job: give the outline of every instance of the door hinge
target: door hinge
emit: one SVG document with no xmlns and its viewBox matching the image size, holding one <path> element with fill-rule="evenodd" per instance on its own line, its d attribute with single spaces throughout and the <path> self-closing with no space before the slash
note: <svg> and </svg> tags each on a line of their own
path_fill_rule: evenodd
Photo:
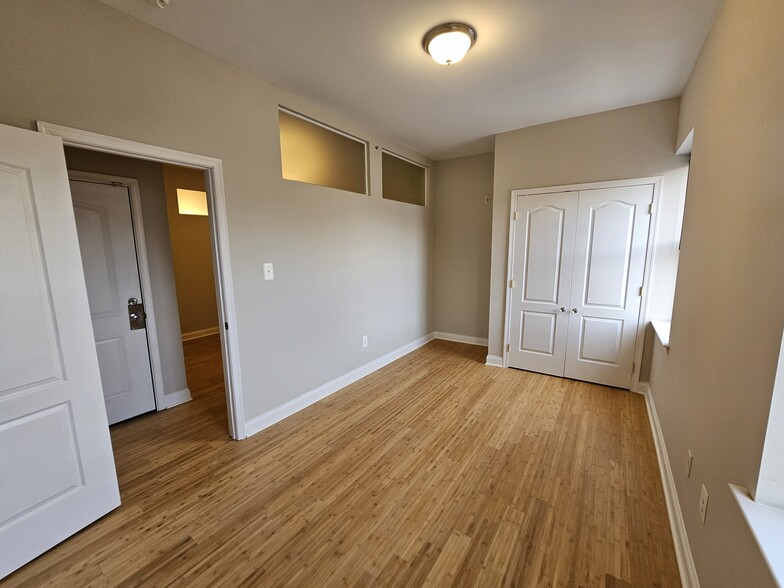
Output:
<svg viewBox="0 0 784 588">
<path fill-rule="evenodd" d="M 515 287 L 515 280 L 510 280 L 509 284 L 509 288 L 512 289 L 516 288 Z"/>
<path fill-rule="evenodd" d="M 639 289 L 639 295 L 641 298 L 644 294 L 644 286 L 641 286 Z"/>
<path fill-rule="evenodd" d="M 649 210 L 648 214 L 652 215 L 654 213 L 655 209 L 655 205 L 654 203 L 650 203 L 649 208 Z"/>
<path fill-rule="evenodd" d="M 112 180 L 111 185 L 114 187 L 123 187 L 123 185 L 121 182 L 113 181 Z"/>
<path fill-rule="evenodd" d="M 506 344 L 506 351 L 509 352 L 510 350 L 510 344 Z"/>
<path fill-rule="evenodd" d="M 518 218 L 518 213 L 519 212 L 515 211 L 512 216 L 513 220 L 516 221 L 517 221 L 519 217 Z"/>
<path fill-rule="evenodd" d="M 229 327 L 228 322 L 225 322 L 224 324 L 225 330 L 229 330 Z"/>
</svg>

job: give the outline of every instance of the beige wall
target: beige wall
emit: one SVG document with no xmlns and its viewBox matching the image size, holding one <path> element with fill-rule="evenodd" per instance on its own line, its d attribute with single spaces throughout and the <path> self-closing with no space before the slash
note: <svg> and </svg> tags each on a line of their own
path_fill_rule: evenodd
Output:
<svg viewBox="0 0 784 588">
<path fill-rule="evenodd" d="M 163 378 L 164 395 L 178 392 L 186 388 L 186 380 L 176 295 L 164 189 L 162 166 L 157 163 L 72 148 L 65 148 L 66 160 L 69 169 L 99 173 L 137 179 L 139 183 L 140 196 L 148 266 L 155 312 L 156 328 Z"/>
<path fill-rule="evenodd" d="M 493 194 L 494 153 L 479 155 L 440 161 L 436 164 L 435 191 L 436 195 L 435 228 L 436 233 L 435 274 L 435 331 L 487 339 L 489 299 L 492 205 L 484 201 Z"/>
<path fill-rule="evenodd" d="M 218 327 L 218 316 L 214 280 L 209 218 L 205 216 L 183 215 L 178 213 L 177 188 L 201 191 L 205 191 L 204 173 L 200 170 L 169 165 L 163 165 L 163 179 L 170 237 L 180 325 L 183 334 Z"/>
<path fill-rule="evenodd" d="M 649 318 L 667 318 L 671 309 L 677 263 L 677 242 L 675 220 L 682 202 L 687 172 L 688 158 L 673 154 L 678 118 L 678 99 L 671 99 L 527 128 L 496 135 L 493 213 L 488 354 L 496 356 L 502 355 L 511 190 L 663 175 L 659 214 L 660 223 L 649 291 L 651 302 Z"/>
<path fill-rule="evenodd" d="M 695 130 L 669 356 L 655 349 L 650 380 L 673 471 L 689 539 L 703 587 L 773 586 L 760 554 L 728 490 L 727 483 L 743 484 L 755 491 L 784 322 L 784 88 L 784 4 L 779 0 L 724 0 L 683 96 L 679 138 Z M 704 482 L 710 494 L 706 525 L 700 524 L 697 514 L 700 487 Z M 684 465 L 688 449 L 694 453 L 692 476 L 687 479 Z"/>
<path fill-rule="evenodd" d="M 381 149 L 370 148 L 370 197 L 281 179 L 278 109 L 279 103 L 429 166 L 432 162 L 352 122 L 252 76 L 94 0 L 52 2 L 45 0 L 6 0 L 0 21 L 2 88 L 0 92 L 0 122 L 31 129 L 36 119 L 217 158 L 223 161 L 237 316 L 242 380 L 247 418 L 253 418 L 433 331 L 432 280 L 433 210 L 382 199 L 380 192 Z M 263 281 L 262 262 L 275 263 L 275 281 Z M 361 348 L 363 334 L 369 335 L 369 347 Z"/>
</svg>

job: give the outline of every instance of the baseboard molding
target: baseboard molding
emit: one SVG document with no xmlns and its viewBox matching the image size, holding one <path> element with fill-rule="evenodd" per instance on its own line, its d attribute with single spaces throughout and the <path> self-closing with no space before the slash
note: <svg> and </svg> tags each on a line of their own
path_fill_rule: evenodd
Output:
<svg viewBox="0 0 784 588">
<path fill-rule="evenodd" d="M 436 331 L 433 338 L 437 339 L 486 347 L 488 343 L 488 339 L 464 335 Z"/>
<path fill-rule="evenodd" d="M 245 430 L 247 437 L 255 434 L 309 406 L 404 356 L 434 339 L 434 335 L 431 333 L 361 366 L 310 391 L 305 393 L 294 399 L 263 414 L 246 421 Z"/>
<path fill-rule="evenodd" d="M 503 362 L 503 358 L 499 356 L 491 355 L 486 355 L 486 365 L 490 366 L 504 368 Z"/>
<path fill-rule="evenodd" d="M 181 390 L 169 393 L 164 394 L 164 408 L 171 408 L 180 404 L 182 404 L 191 400 L 191 395 L 190 391 L 187 387 Z"/>
<path fill-rule="evenodd" d="M 672 471 L 663 434 L 655 407 L 650 383 L 640 382 L 638 391 L 645 396 L 647 408 L 662 479 L 666 503 L 682 584 L 684 588 L 699 588 L 699 582 L 685 527 Z"/>
<path fill-rule="evenodd" d="M 208 328 L 202 329 L 185 333 L 182 333 L 181 338 L 182 342 L 186 341 L 214 335 L 220 333 L 220 328 L 217 326 Z"/>
</svg>

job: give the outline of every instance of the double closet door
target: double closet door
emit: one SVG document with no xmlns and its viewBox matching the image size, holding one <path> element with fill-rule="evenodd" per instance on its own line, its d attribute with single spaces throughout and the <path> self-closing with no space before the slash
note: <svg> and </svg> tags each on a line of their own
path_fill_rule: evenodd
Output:
<svg viewBox="0 0 784 588">
<path fill-rule="evenodd" d="M 643 281 L 653 198 L 653 184 L 554 193 L 516 196 L 516 212 L 513 227 L 509 362 L 511 367 L 624 388 L 630 388 L 641 305 Z"/>
</svg>

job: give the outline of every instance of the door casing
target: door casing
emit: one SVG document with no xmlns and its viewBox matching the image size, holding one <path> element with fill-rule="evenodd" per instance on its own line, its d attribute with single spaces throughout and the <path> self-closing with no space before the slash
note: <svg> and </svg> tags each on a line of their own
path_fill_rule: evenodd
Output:
<svg viewBox="0 0 784 588">
<path fill-rule="evenodd" d="M 511 336 L 511 308 L 510 283 L 513 278 L 513 267 L 516 224 L 513 217 L 517 211 L 517 197 L 522 196 L 560 192 L 577 192 L 585 190 L 645 185 L 653 185 L 653 212 L 649 232 L 645 260 L 642 297 L 636 335 L 633 370 L 630 391 L 639 392 L 640 376 L 643 348 L 645 326 L 647 322 L 650 278 L 657 225 L 662 176 L 650 177 L 622 180 L 576 184 L 550 187 L 512 190 L 510 194 L 510 206 L 508 218 L 509 226 L 506 284 L 504 291 L 505 303 L 504 323 L 503 367 L 509 368 L 509 347 Z"/>
<path fill-rule="evenodd" d="M 229 431 L 231 437 L 238 440 L 246 438 L 245 415 L 242 388 L 235 300 L 230 258 L 229 239 L 222 160 L 90 132 L 37 120 L 37 128 L 39 132 L 60 137 L 65 145 L 94 151 L 199 169 L 206 171 L 208 201 L 214 273 L 220 325 L 225 327 L 221 329 L 222 357 L 224 368 Z"/>
</svg>

